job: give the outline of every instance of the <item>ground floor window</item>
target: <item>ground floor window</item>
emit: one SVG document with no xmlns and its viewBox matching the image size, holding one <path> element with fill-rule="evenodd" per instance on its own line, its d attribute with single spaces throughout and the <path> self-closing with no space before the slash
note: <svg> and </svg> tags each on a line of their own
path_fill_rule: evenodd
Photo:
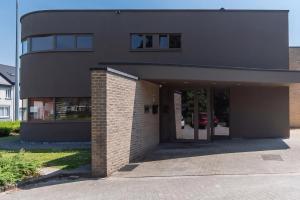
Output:
<svg viewBox="0 0 300 200">
<path fill-rule="evenodd" d="M 29 117 L 28 117 L 30 121 L 43 120 L 53 120 L 54 118 L 54 98 L 32 98 L 30 99 L 29 100 Z"/>
<path fill-rule="evenodd" d="M 27 100 L 23 100 L 23 102 L 28 102 L 28 121 L 40 121 L 63 120 L 89 120 L 91 116 L 91 98 L 73 97 L 68 98 L 30 98 Z M 26 117 L 23 118 L 26 120 Z"/>
<path fill-rule="evenodd" d="M 56 119 L 60 120 L 64 120 L 83 119 L 90 119 L 91 113 L 91 105 L 90 98 L 56 98 Z"/>
<path fill-rule="evenodd" d="M 0 118 L 9 118 L 10 116 L 10 107 L 8 106 L 0 106 Z"/>
</svg>

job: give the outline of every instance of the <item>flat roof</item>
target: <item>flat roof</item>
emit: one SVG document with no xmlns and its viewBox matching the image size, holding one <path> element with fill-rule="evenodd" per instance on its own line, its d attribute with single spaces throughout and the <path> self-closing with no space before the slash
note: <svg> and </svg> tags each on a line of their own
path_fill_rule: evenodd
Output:
<svg viewBox="0 0 300 200">
<path fill-rule="evenodd" d="M 289 10 L 276 10 L 268 9 L 270 10 L 264 9 L 228 9 L 224 8 L 216 9 L 121 9 L 115 8 L 117 9 L 58 9 L 40 10 L 29 12 L 22 15 L 20 19 L 21 20 L 25 17 L 29 15 L 38 13 L 55 12 L 114 12 L 118 11 L 125 12 L 289 12 Z"/>
<path fill-rule="evenodd" d="M 108 67 L 137 77 L 144 80 L 155 81 L 193 81 L 226 82 L 228 83 L 233 82 L 244 83 L 267 84 L 286 86 L 295 83 L 300 83 L 300 71 L 282 70 L 274 70 L 251 68 L 244 68 L 222 67 L 197 66 L 187 65 L 164 64 L 126 63 L 99 63 L 98 67 L 93 68 L 94 70 L 99 69 L 103 69 L 103 67 Z"/>
</svg>

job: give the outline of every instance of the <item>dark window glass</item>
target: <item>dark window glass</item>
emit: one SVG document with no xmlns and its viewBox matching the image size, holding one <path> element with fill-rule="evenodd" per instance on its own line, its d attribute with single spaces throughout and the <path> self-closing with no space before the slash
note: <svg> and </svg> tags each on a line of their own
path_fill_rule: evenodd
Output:
<svg viewBox="0 0 300 200">
<path fill-rule="evenodd" d="M 145 40 L 145 47 L 148 48 L 152 48 L 153 46 L 153 36 L 151 35 L 146 35 L 145 38 L 146 42 Z"/>
<path fill-rule="evenodd" d="M 170 34 L 169 37 L 169 48 L 181 48 L 181 37 L 180 35 Z"/>
<path fill-rule="evenodd" d="M 56 98 L 56 119 L 59 120 L 69 120 L 86 119 L 90 119 L 91 115 L 91 99 L 89 98 Z"/>
<path fill-rule="evenodd" d="M 54 118 L 54 98 L 30 98 L 28 104 L 29 102 L 29 119 L 30 121 L 49 120 L 53 120 Z"/>
<path fill-rule="evenodd" d="M 131 35 L 131 48 L 134 49 L 138 49 L 143 48 L 143 35 L 139 34 L 135 34 Z"/>
<path fill-rule="evenodd" d="M 33 51 L 37 51 L 50 50 L 54 49 L 54 37 L 52 36 L 44 36 L 40 37 L 32 37 L 31 42 L 31 50 Z"/>
<path fill-rule="evenodd" d="M 73 35 L 58 35 L 56 38 L 56 48 L 59 49 L 74 49 L 75 47 L 75 36 Z"/>
<path fill-rule="evenodd" d="M 162 48 L 169 48 L 169 44 L 168 35 L 164 34 L 163 35 L 159 35 L 159 47 Z"/>
<path fill-rule="evenodd" d="M 91 49 L 93 46 L 93 37 L 90 35 L 81 35 L 77 36 L 77 48 L 84 49 Z"/>
<path fill-rule="evenodd" d="M 22 42 L 22 54 L 24 54 L 28 53 L 28 39 L 24 40 Z"/>
</svg>

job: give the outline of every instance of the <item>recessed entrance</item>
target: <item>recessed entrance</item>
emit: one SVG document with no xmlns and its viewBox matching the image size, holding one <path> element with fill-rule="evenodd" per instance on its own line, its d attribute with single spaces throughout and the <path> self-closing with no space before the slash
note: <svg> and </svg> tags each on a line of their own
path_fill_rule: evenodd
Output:
<svg viewBox="0 0 300 200">
<path fill-rule="evenodd" d="M 176 140 L 210 141 L 212 139 L 227 138 L 230 136 L 229 125 L 230 127 L 229 118 L 229 106 L 230 102 L 229 97 L 229 89 L 213 88 L 202 88 L 195 90 L 182 90 L 174 92 L 174 98 L 176 129 Z"/>
</svg>

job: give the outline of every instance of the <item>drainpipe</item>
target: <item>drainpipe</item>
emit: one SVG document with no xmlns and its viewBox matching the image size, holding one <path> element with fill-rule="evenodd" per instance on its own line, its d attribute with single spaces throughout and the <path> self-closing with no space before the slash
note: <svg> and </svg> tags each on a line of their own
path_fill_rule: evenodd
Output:
<svg viewBox="0 0 300 200">
<path fill-rule="evenodd" d="M 19 35 L 18 27 L 19 15 L 18 8 L 19 10 L 19 4 L 18 0 L 16 0 L 16 41 L 15 58 L 15 93 L 15 103 L 14 101 L 15 107 L 14 120 L 18 120 L 19 118 L 19 65 L 18 67 L 19 63 L 18 53 L 19 47 L 18 43 Z"/>
</svg>

